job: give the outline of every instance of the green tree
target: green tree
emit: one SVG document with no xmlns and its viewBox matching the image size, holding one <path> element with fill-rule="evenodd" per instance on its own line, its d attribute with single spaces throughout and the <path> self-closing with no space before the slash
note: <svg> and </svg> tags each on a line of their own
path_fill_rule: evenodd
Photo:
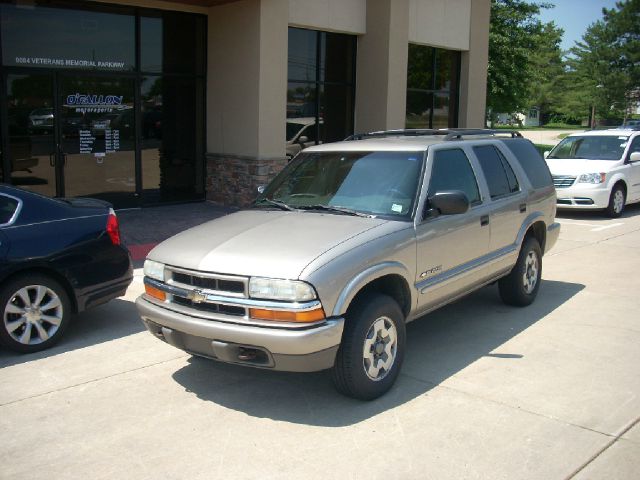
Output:
<svg viewBox="0 0 640 480">
<path fill-rule="evenodd" d="M 561 102 L 564 91 L 562 87 L 565 72 L 565 68 L 560 45 L 562 40 L 563 30 L 552 22 L 541 25 L 541 29 L 534 40 L 535 54 L 530 56 L 529 60 L 531 68 L 530 75 L 528 107 L 539 107 L 541 122 L 556 111 L 557 105 Z"/>
<path fill-rule="evenodd" d="M 590 25 L 580 41 L 571 50 L 571 55 L 568 60 L 569 71 L 567 77 L 573 88 L 567 102 L 578 108 L 584 115 L 593 107 L 598 118 L 613 119 L 626 118 L 632 107 L 639 101 L 640 93 L 640 0 L 617 1 L 615 8 L 603 10 L 603 19 Z M 562 108 L 567 109 L 566 103 Z"/>
<path fill-rule="evenodd" d="M 533 57 L 545 27 L 538 17 L 541 8 L 548 8 L 549 5 L 542 3 L 528 3 L 523 0 L 492 0 L 491 20 L 489 38 L 489 57 L 487 81 L 487 106 L 492 122 L 498 113 L 523 111 L 528 105 L 531 90 L 534 67 Z"/>
</svg>

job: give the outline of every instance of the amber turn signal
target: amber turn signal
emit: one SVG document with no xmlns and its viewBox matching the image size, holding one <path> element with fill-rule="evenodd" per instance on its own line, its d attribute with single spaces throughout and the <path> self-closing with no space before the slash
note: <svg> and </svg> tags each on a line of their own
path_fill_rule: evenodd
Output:
<svg viewBox="0 0 640 480">
<path fill-rule="evenodd" d="M 318 307 L 317 309 L 299 312 L 292 311 L 270 310 L 251 308 L 250 311 L 250 317 L 254 319 L 261 320 L 303 323 L 309 323 L 319 321 L 324 319 L 325 315 L 322 307 Z"/>
<path fill-rule="evenodd" d="M 145 290 L 146 294 L 150 296 L 159 300 L 164 301 L 166 300 L 166 293 L 163 291 L 151 286 L 147 284 L 145 284 Z"/>
</svg>

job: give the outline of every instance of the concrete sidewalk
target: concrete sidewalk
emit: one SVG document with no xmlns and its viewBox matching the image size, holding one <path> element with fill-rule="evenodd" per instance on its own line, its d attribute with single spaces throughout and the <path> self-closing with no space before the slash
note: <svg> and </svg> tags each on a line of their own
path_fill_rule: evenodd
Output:
<svg viewBox="0 0 640 480">
<path fill-rule="evenodd" d="M 76 317 L 59 345 L 34 355 L 19 355 L 0 349 L 0 479 L 150 479 L 401 479 L 636 480 L 640 471 L 640 276 L 640 205 L 634 205 L 620 219 L 608 219 L 596 214 L 561 214 L 560 242 L 544 257 L 543 282 L 536 303 L 524 309 L 501 304 L 495 284 L 407 325 L 407 355 L 397 383 L 387 395 L 372 402 L 359 402 L 336 394 L 326 373 L 298 374 L 243 368 L 191 356 L 156 339 L 145 330 L 132 302 L 144 289 L 139 275 L 124 296 Z M 186 225 L 224 212 L 205 204 L 122 213 L 123 234 L 143 245 L 157 241 Z M 137 214 L 150 218 L 134 227 Z"/>
</svg>

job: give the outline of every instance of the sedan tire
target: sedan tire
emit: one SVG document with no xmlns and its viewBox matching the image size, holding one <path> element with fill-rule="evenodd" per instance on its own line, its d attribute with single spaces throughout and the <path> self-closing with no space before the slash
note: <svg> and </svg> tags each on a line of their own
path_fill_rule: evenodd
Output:
<svg viewBox="0 0 640 480">
<path fill-rule="evenodd" d="M 67 292 L 58 282 L 47 276 L 39 274 L 21 276 L 8 281 L 0 290 L 0 306 L 2 317 L 0 324 L 0 344 L 11 350 L 22 353 L 31 353 L 46 349 L 57 343 L 62 336 L 69 322 L 71 311 L 70 301 Z"/>
</svg>

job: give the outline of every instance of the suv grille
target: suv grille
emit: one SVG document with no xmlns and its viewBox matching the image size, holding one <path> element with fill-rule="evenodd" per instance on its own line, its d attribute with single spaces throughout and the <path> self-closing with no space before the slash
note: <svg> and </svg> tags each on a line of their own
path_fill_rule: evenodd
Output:
<svg viewBox="0 0 640 480">
<path fill-rule="evenodd" d="M 240 277 L 231 277 L 220 275 L 201 272 L 169 268 L 172 275 L 171 282 L 175 285 L 185 287 L 193 287 L 208 290 L 224 296 L 239 297 L 243 298 L 247 296 L 247 280 Z"/>
<path fill-rule="evenodd" d="M 553 182 L 555 187 L 558 188 L 567 188 L 571 186 L 575 182 L 576 178 L 576 176 L 569 176 L 553 175 Z"/>
<path fill-rule="evenodd" d="M 196 310 L 217 313 L 235 316 L 244 316 L 246 313 L 246 308 L 214 303 L 195 303 L 188 299 L 180 297 L 174 296 L 173 301 L 174 303 L 196 309 Z"/>
</svg>

